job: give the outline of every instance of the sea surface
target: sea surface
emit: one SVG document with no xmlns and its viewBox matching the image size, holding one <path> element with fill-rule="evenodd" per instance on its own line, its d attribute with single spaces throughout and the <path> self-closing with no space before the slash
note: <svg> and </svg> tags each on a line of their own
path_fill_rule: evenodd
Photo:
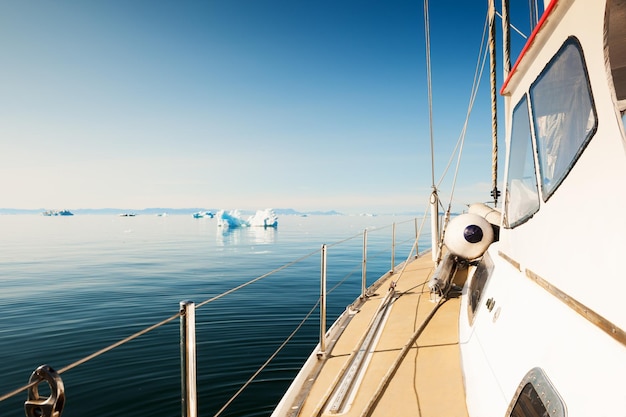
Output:
<svg viewBox="0 0 626 417">
<path fill-rule="evenodd" d="M 181 300 L 191 300 L 198 304 L 257 278 L 255 282 L 196 309 L 198 415 L 214 416 L 312 311 L 309 318 L 291 340 L 239 396 L 219 416 L 269 416 L 317 342 L 319 331 L 319 308 L 314 308 L 319 298 L 322 243 L 327 245 L 328 327 L 360 293 L 365 245 L 367 286 L 391 269 L 392 226 L 395 222 L 395 264 L 409 257 L 421 219 L 407 216 L 282 216 L 276 229 L 251 228 L 226 230 L 217 227 L 214 218 L 194 219 L 191 215 L 122 217 L 107 215 L 48 217 L 32 215 L 0 215 L 0 397 L 28 383 L 31 373 L 42 363 L 59 370 L 114 343 L 177 314 Z M 181 415 L 180 326 L 178 318 L 123 345 L 62 373 L 66 399 L 62 416 L 172 416 Z M 0 402 L 0 417 L 23 416 L 26 392 Z M 427 249 L 429 236 L 425 234 L 419 239 L 419 251 Z M 40 384 L 40 394 L 49 395 L 44 384 Z"/>
</svg>

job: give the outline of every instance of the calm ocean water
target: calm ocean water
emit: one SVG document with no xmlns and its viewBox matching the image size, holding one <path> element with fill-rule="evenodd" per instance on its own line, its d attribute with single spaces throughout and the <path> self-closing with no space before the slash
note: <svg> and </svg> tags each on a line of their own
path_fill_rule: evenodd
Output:
<svg viewBox="0 0 626 417">
<path fill-rule="evenodd" d="M 63 217 L 0 215 L 0 353 L 0 396 L 27 383 L 32 371 L 44 363 L 58 370 L 113 343 L 176 314 L 181 300 L 194 300 L 197 304 L 300 258 L 306 258 L 197 310 L 198 414 L 212 417 L 272 354 L 314 306 L 319 296 L 320 246 L 328 243 L 328 291 L 341 283 L 328 297 L 328 325 L 360 294 L 363 241 L 362 231 L 367 228 L 367 284 L 371 283 L 391 268 L 392 223 L 396 223 L 396 264 L 408 257 L 416 231 L 416 221 L 406 216 L 281 216 L 278 229 L 251 228 L 227 231 L 218 230 L 215 220 L 178 216 L 150 216 L 124 217 L 99 215 Z M 180 351 L 179 320 L 174 321 L 62 374 L 67 400 L 62 416 L 180 415 Z M 268 416 L 318 341 L 319 316 L 317 309 L 290 343 L 221 416 Z M 25 391 L 0 403 L 0 416 L 24 416 Z M 426 234 L 420 241 L 420 251 L 428 246 Z"/>
</svg>

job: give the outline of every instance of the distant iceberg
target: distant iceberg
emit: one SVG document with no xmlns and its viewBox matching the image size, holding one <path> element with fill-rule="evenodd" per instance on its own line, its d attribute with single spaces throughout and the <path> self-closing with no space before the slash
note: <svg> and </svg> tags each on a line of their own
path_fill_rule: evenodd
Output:
<svg viewBox="0 0 626 417">
<path fill-rule="evenodd" d="M 196 218 L 213 218 L 215 215 L 210 211 L 201 211 L 193 214 L 193 217 Z"/>
<path fill-rule="evenodd" d="M 278 217 L 272 209 L 267 209 L 263 210 L 258 210 L 255 215 L 250 217 L 248 220 L 249 226 L 258 227 L 271 227 L 276 228 L 278 224 Z"/>
<path fill-rule="evenodd" d="M 73 216 L 73 212 L 72 214 L 69 210 L 47 210 L 41 213 L 44 216 Z"/>
</svg>

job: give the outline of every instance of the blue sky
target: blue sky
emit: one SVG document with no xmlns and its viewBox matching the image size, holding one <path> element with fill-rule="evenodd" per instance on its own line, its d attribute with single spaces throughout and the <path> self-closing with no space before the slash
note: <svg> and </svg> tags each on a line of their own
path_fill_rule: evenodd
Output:
<svg viewBox="0 0 626 417">
<path fill-rule="evenodd" d="M 0 3 L 0 208 L 202 207 L 232 209 L 285 208 L 389 213 L 422 210 L 427 201 L 431 183 L 423 11 L 422 1 L 283 0 L 155 1 L 132 0 L 28 2 L 8 0 Z M 487 0 L 430 3 L 436 169 L 438 179 L 463 126 L 486 13 Z M 488 80 L 485 75 L 469 129 L 464 160 L 455 199 L 459 204 L 487 200 L 490 183 L 490 126 Z M 528 13 L 515 10 L 511 21 L 528 34 Z M 514 48 L 521 49 L 521 38 L 514 35 Z M 448 180 L 442 184 L 442 195 L 450 191 Z"/>
</svg>

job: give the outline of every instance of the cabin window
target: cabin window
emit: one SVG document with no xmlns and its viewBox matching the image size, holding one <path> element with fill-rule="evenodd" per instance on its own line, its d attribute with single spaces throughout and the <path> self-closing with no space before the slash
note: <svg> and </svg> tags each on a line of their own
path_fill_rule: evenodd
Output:
<svg viewBox="0 0 626 417">
<path fill-rule="evenodd" d="M 510 417 L 566 417 L 566 410 L 562 400 L 541 368 L 534 368 L 527 373 L 520 384 L 512 401 L 507 411 L 506 415 Z"/>
<path fill-rule="evenodd" d="M 541 400 L 539 395 L 531 383 L 527 383 L 523 388 L 510 415 L 512 417 L 543 417 L 549 415 L 544 404 Z"/>
<path fill-rule="evenodd" d="M 494 265 L 492 260 L 488 253 L 485 253 L 475 270 L 470 282 L 469 289 L 469 294 L 468 315 L 470 324 L 472 324 L 475 318 L 476 311 L 481 301 L 485 286 L 494 269 Z"/>
<path fill-rule="evenodd" d="M 597 116 L 592 97 L 584 60 L 578 40 L 571 36 L 553 58 L 530 88 L 530 96 L 537 146 L 543 198 L 545 202 L 555 191 L 567 175 L 597 129 Z"/>
<path fill-rule="evenodd" d="M 505 226 L 512 228 L 523 223 L 539 210 L 539 197 L 531 135 L 529 113 L 526 95 L 514 109 L 513 115 L 509 157 L 505 203 Z"/>
</svg>

